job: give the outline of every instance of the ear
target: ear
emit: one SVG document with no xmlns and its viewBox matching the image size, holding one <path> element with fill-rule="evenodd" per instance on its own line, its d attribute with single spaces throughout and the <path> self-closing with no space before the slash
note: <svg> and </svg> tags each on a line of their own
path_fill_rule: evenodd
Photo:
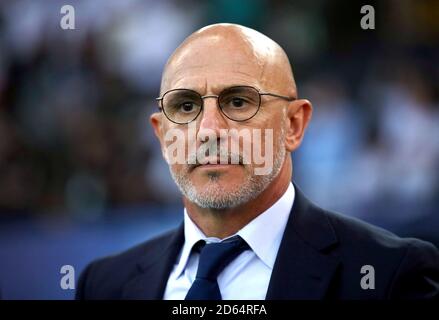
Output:
<svg viewBox="0 0 439 320">
<path fill-rule="evenodd" d="M 157 137 L 161 145 L 162 153 L 165 158 L 164 144 L 163 137 L 162 118 L 162 113 L 158 112 L 154 112 L 150 117 L 150 123 L 153 128 L 155 136 Z"/>
<path fill-rule="evenodd" d="M 290 103 L 287 109 L 287 122 L 288 126 L 286 131 L 285 146 L 288 152 L 292 152 L 296 150 L 300 145 L 303 139 L 306 127 L 307 127 L 311 119 L 312 113 L 312 106 L 311 102 L 305 99 L 300 99 L 294 101 Z"/>
</svg>

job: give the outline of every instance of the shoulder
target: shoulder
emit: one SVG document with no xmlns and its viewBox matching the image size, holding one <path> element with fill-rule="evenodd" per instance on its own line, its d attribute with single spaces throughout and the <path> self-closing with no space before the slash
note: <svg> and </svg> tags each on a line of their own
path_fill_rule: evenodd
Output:
<svg viewBox="0 0 439 320">
<path fill-rule="evenodd" d="M 400 251 L 401 254 L 405 254 L 409 249 L 415 251 L 424 252 L 437 253 L 437 248 L 431 243 L 415 238 L 403 238 L 398 236 L 391 232 L 355 218 L 346 216 L 338 213 L 322 210 L 323 214 L 327 217 L 334 229 L 341 244 L 348 249 L 354 249 L 358 248 L 369 249 L 380 252 L 378 253 L 387 252 Z"/>
<path fill-rule="evenodd" d="M 337 213 L 322 210 L 322 214 L 329 220 L 334 229 L 339 241 L 338 252 L 341 258 L 344 271 L 351 274 L 360 272 L 363 266 L 371 266 L 375 269 L 376 279 L 386 290 L 382 295 L 387 298 L 414 298 L 439 297 L 439 251 L 434 245 L 428 242 L 413 238 L 402 238 L 388 231 L 351 217 L 347 217 Z"/>
<path fill-rule="evenodd" d="M 76 299 L 100 299 L 94 295 L 89 294 L 94 291 L 93 287 L 99 286 L 101 292 L 105 292 L 106 296 L 101 298 L 108 299 L 119 299 L 120 290 L 124 284 L 138 273 L 139 263 L 148 263 L 163 254 L 163 244 L 171 241 L 178 231 L 178 228 L 176 228 L 146 241 L 120 253 L 97 259 L 88 264 L 81 274 L 77 284 L 76 295 Z"/>
</svg>

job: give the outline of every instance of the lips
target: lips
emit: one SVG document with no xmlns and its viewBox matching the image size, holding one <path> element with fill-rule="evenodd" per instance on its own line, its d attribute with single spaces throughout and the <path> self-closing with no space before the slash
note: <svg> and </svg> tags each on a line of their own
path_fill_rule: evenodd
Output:
<svg viewBox="0 0 439 320">
<path fill-rule="evenodd" d="M 191 166 L 191 169 L 194 169 L 201 166 L 205 166 L 224 165 L 242 165 L 242 163 L 240 159 L 239 163 L 232 163 L 230 156 L 229 158 L 228 158 L 226 163 L 222 162 L 220 157 L 211 157 L 213 158 L 208 158 L 202 163 L 197 162 L 197 163 Z"/>
</svg>

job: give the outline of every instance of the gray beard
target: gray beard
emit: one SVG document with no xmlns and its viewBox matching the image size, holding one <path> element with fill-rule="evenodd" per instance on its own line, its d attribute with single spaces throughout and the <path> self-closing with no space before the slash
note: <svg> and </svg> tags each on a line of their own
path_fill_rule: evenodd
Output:
<svg viewBox="0 0 439 320">
<path fill-rule="evenodd" d="M 209 175 L 210 182 L 204 186 L 202 191 L 197 191 L 191 181 L 187 170 L 178 174 L 174 172 L 170 165 L 170 172 L 173 179 L 183 195 L 190 201 L 200 206 L 198 207 L 218 210 L 222 210 L 239 206 L 248 202 L 254 199 L 261 194 L 278 175 L 282 167 L 283 162 L 285 158 L 286 152 L 283 142 L 285 137 L 284 129 L 279 136 L 276 142 L 278 146 L 278 150 L 274 158 L 272 171 L 266 175 L 261 175 L 247 174 L 243 184 L 231 190 L 226 191 L 216 182 L 219 178 L 219 175 L 215 173 Z"/>
</svg>

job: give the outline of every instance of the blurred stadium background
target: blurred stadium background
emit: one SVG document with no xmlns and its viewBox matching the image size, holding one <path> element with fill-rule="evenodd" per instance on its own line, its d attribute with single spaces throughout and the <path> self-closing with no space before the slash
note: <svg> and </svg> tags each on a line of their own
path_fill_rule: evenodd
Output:
<svg viewBox="0 0 439 320">
<path fill-rule="evenodd" d="M 181 198 L 172 181 L 148 122 L 149 115 L 156 107 L 154 99 L 158 94 L 162 68 L 168 56 L 187 35 L 208 23 L 233 22 L 255 28 L 282 44 L 292 61 L 300 96 L 310 99 L 315 107 L 313 120 L 301 149 L 294 156 L 295 180 L 307 195 L 321 206 L 363 219 L 402 235 L 419 237 L 439 244 L 439 2 L 434 0 L 343 1 L 221 0 L 206 1 L 100 0 L 86 1 L 18 0 L 0 2 L 0 295 L 6 299 L 71 299 L 74 290 L 62 290 L 59 285 L 61 265 L 74 265 L 77 277 L 83 267 L 92 259 L 125 249 L 176 225 L 182 218 Z M 63 30 L 59 27 L 61 6 L 68 3 L 75 7 L 76 30 Z M 376 30 L 362 30 L 360 9 L 363 4 L 373 5 L 376 13 Z"/>
</svg>

